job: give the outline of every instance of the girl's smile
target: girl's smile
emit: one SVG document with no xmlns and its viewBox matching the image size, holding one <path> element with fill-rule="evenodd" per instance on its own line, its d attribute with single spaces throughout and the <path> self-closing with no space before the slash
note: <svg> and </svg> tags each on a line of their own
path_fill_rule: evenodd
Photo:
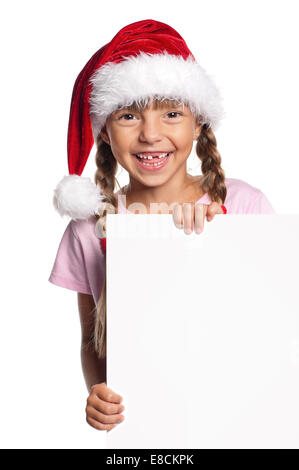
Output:
<svg viewBox="0 0 299 470">
<path fill-rule="evenodd" d="M 133 154 L 133 155 L 136 159 L 137 165 L 139 165 L 143 170 L 148 171 L 158 171 L 166 166 L 170 158 L 173 157 L 173 152 L 159 153 L 154 154 L 154 152 L 153 152 L 147 156 L 143 154 Z"/>
</svg>

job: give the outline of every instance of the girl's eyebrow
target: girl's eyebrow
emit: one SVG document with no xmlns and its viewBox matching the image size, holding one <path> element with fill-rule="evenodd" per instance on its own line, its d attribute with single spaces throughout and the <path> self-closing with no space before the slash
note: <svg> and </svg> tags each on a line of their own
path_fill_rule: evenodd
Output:
<svg viewBox="0 0 299 470">
<path fill-rule="evenodd" d="M 159 107 L 153 110 L 166 109 L 172 109 L 183 108 L 183 105 L 181 104 L 165 104 L 159 108 Z M 129 107 L 124 107 L 120 109 L 115 110 L 115 113 L 117 113 L 125 111 L 138 112 L 142 112 L 146 110 L 147 109 L 139 109 L 141 110 L 136 109 L 133 107 L 127 106 Z"/>
<path fill-rule="evenodd" d="M 132 108 L 128 107 L 123 107 L 125 108 L 118 109 L 114 111 L 115 115 L 117 113 L 120 113 L 126 111 L 132 111 Z"/>
<path fill-rule="evenodd" d="M 157 108 L 153 110 L 156 111 L 160 111 L 158 110 L 165 112 L 167 109 L 169 113 L 172 109 L 178 110 L 177 109 L 185 110 L 184 109 L 184 104 L 176 103 L 164 103 L 164 105 L 162 101 L 162 106 Z M 114 116 L 118 116 L 122 113 L 141 113 L 147 110 L 146 109 L 138 109 L 137 110 L 135 106 L 129 106 L 127 107 L 123 107 L 115 110 L 112 114 Z"/>
</svg>

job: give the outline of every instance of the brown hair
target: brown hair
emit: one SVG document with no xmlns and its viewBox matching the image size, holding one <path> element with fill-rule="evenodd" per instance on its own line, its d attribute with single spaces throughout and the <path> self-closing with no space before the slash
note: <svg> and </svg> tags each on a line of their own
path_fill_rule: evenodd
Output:
<svg viewBox="0 0 299 470">
<path fill-rule="evenodd" d="M 203 124 L 196 146 L 196 153 L 201 162 L 201 169 L 203 177 L 200 183 L 203 192 L 209 194 L 211 201 L 215 201 L 220 204 L 224 204 L 227 191 L 225 183 L 225 174 L 221 166 L 221 157 L 217 148 L 217 144 L 215 136 L 212 130 L 207 124 Z M 99 132 L 96 142 L 97 150 L 95 159 L 96 159 L 97 170 L 95 174 L 95 182 L 100 188 L 105 197 L 104 202 L 112 205 L 117 213 L 117 200 L 114 194 L 116 183 L 119 185 L 116 178 L 117 166 L 117 161 L 114 156 L 109 145 L 103 141 Z M 104 279 L 101 295 L 96 308 L 95 315 L 95 321 L 93 337 L 94 347 L 100 359 L 106 356 L 106 269 Z M 165 106 L 178 106 L 183 103 L 177 100 L 167 99 L 160 100 L 154 98 L 153 103 L 154 109 L 162 108 Z M 145 103 L 144 107 L 142 104 L 134 102 L 131 106 L 125 108 L 136 113 L 149 104 Z M 96 220 L 100 219 L 105 231 L 106 229 L 106 215 L 109 210 L 104 210 L 102 214 L 96 216 Z"/>
</svg>

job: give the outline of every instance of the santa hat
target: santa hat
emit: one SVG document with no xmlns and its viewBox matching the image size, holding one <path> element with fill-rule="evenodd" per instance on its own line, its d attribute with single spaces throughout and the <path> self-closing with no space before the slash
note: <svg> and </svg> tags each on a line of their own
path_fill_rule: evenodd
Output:
<svg viewBox="0 0 299 470">
<path fill-rule="evenodd" d="M 98 186 L 89 179 L 81 176 L 92 147 L 108 116 L 121 106 L 129 106 L 133 101 L 145 102 L 154 97 L 176 99 L 187 104 L 194 115 L 201 119 L 202 124 L 206 124 L 215 131 L 224 115 L 219 91 L 213 81 L 195 59 L 183 38 L 170 25 L 154 20 L 142 20 L 126 26 L 119 31 L 109 43 L 105 45 L 92 56 L 78 76 L 74 86 L 71 102 L 67 141 L 68 163 L 69 174 L 62 179 L 54 191 L 53 203 L 60 215 L 67 215 L 74 219 L 85 219 L 95 214 L 100 214 L 102 201 L 104 197 Z"/>
</svg>

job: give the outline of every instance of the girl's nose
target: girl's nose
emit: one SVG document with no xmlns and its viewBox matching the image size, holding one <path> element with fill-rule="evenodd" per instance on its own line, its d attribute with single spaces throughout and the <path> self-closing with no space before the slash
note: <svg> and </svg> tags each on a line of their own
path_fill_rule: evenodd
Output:
<svg viewBox="0 0 299 470">
<path fill-rule="evenodd" d="M 158 141 L 162 138 L 161 131 L 161 126 L 158 120 L 152 119 L 148 119 L 144 121 L 143 122 L 140 128 L 140 134 L 139 136 L 141 141 L 153 142 Z"/>
</svg>

